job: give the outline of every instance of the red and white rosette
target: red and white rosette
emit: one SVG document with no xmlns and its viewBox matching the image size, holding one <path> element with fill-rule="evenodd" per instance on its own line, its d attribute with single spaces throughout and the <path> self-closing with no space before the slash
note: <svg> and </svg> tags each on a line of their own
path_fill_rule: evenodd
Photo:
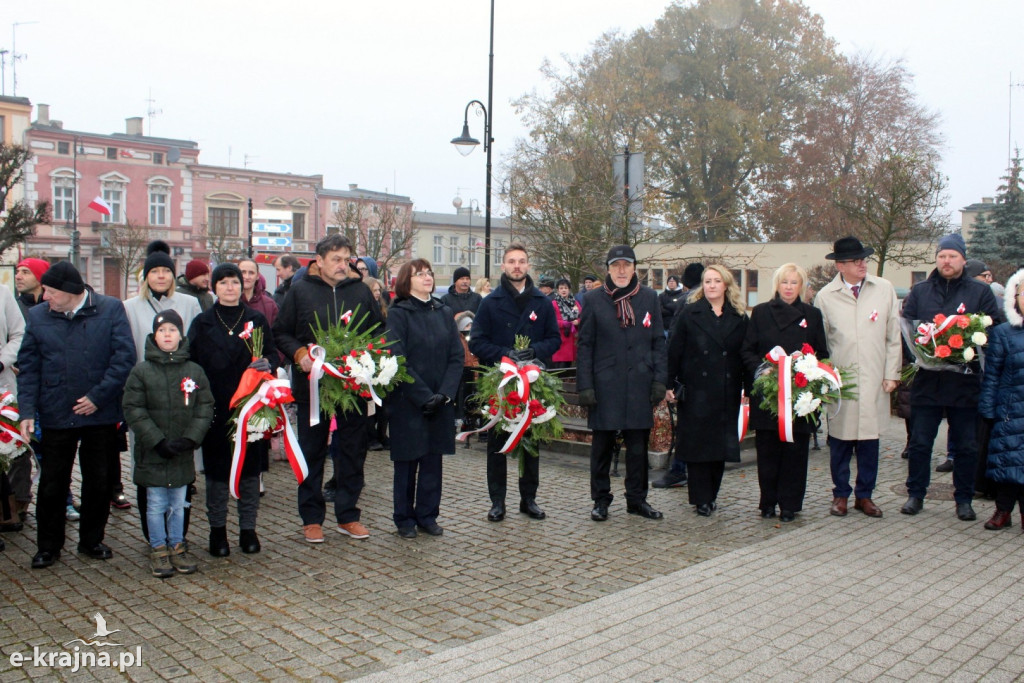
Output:
<svg viewBox="0 0 1024 683">
<path fill-rule="evenodd" d="M 527 365 L 520 367 L 512 360 L 504 356 L 499 366 L 504 375 L 497 388 L 499 400 L 504 400 L 506 385 L 513 383 L 524 409 L 511 425 L 508 438 L 499 452 L 508 453 L 515 449 L 531 424 L 549 421 L 557 415 L 556 408 L 548 407 L 543 414 L 534 417 L 529 409 L 530 395 L 530 384 L 539 378 L 541 369 L 534 365 Z M 463 443 L 470 435 L 488 431 L 504 419 L 500 410 L 480 429 L 458 433 L 455 438 Z"/>
<path fill-rule="evenodd" d="M 198 384 L 190 377 L 184 377 L 181 382 L 181 390 L 184 394 L 184 402 L 187 407 L 189 404 L 189 396 L 198 389 Z"/>
<path fill-rule="evenodd" d="M 776 346 L 765 356 L 768 361 L 778 366 L 778 430 L 780 439 L 791 444 L 794 440 L 792 426 L 793 417 L 792 376 L 792 358 L 781 346 Z"/>
<path fill-rule="evenodd" d="M 229 482 L 230 493 L 235 499 L 239 498 L 239 484 L 246 455 L 247 435 L 247 425 L 250 418 L 261 408 L 270 407 L 279 413 L 279 420 L 284 424 L 284 447 L 286 455 L 299 484 L 303 482 L 308 474 L 308 467 L 297 438 L 288 420 L 284 405 L 294 400 L 291 392 L 289 380 L 285 379 L 271 379 L 263 382 L 257 391 L 243 406 L 236 427 Z"/>
</svg>

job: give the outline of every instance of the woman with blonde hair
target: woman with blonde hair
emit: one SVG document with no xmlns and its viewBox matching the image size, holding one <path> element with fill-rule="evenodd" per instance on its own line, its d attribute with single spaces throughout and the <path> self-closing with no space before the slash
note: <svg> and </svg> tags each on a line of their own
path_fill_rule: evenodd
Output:
<svg viewBox="0 0 1024 683">
<path fill-rule="evenodd" d="M 742 353 L 749 384 L 765 362 L 765 355 L 778 345 L 787 355 L 801 350 L 805 344 L 810 345 L 819 359 L 829 356 L 822 316 L 819 310 L 804 302 L 802 296 L 807 286 L 807 272 L 794 262 L 779 267 L 773 275 L 773 298 L 755 307 L 751 314 Z M 806 488 L 809 440 L 815 426 L 807 417 L 795 418 L 792 425 L 793 442 L 787 442 L 780 437 L 778 419 L 760 408 L 761 396 L 751 398 L 749 426 L 756 431 L 757 470 L 761 494 L 759 507 L 763 518 L 776 517 L 776 505 L 780 507 L 779 517 L 782 522 L 794 521 L 796 513 L 801 511 Z"/>
<path fill-rule="evenodd" d="M 488 278 L 484 277 L 480 277 L 477 281 L 475 285 L 474 291 L 479 294 L 483 297 L 486 297 L 491 291 L 491 284 Z"/>
<path fill-rule="evenodd" d="M 748 323 L 741 292 L 728 268 L 713 263 L 704 269 L 700 286 L 690 297 L 688 303 L 675 313 L 668 349 L 668 380 L 674 390 L 667 394 L 667 399 L 677 401 L 676 457 L 685 462 L 689 483 L 689 502 L 700 516 L 710 516 L 715 509 L 726 462 L 740 462 L 737 422 L 746 377 L 740 353 Z"/>
</svg>

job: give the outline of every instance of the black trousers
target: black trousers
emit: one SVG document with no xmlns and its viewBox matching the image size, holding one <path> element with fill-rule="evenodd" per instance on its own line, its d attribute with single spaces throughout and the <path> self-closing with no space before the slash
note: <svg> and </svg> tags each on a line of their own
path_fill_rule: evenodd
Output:
<svg viewBox="0 0 1024 683">
<path fill-rule="evenodd" d="M 37 546 L 39 551 L 57 552 L 63 548 L 65 540 L 65 519 L 66 497 L 70 484 L 76 453 L 80 459 L 80 468 L 82 477 L 81 498 L 81 518 L 79 524 L 79 544 L 89 548 L 103 541 L 110 508 L 110 488 L 108 473 L 111 452 L 116 446 L 117 430 L 115 424 L 67 429 L 44 429 L 41 442 L 42 455 L 37 504 Z"/>
<path fill-rule="evenodd" d="M 627 505 L 634 506 L 639 505 L 646 501 L 648 490 L 648 448 L 649 430 L 622 430 L 625 452 L 626 475 L 625 480 L 625 493 Z M 592 432 L 592 445 L 590 458 L 591 476 L 591 499 L 596 503 L 610 504 L 614 497 L 610 490 L 610 468 L 617 432 L 613 430 L 601 430 Z"/>
<path fill-rule="evenodd" d="M 1015 504 L 1019 505 L 1022 516 L 1022 520 L 1024 520 L 1024 486 L 1014 483 L 999 482 L 995 484 L 996 488 L 996 497 L 995 501 L 997 510 L 1004 512 L 1013 512 Z"/>
<path fill-rule="evenodd" d="M 724 461 L 716 462 L 690 462 L 686 463 L 688 475 L 688 491 L 689 503 L 696 506 L 708 504 L 715 502 L 719 493 L 724 473 L 725 465 Z"/>
<path fill-rule="evenodd" d="M 442 489 L 442 455 L 439 453 L 426 455 L 413 461 L 394 461 L 393 497 L 394 505 L 393 520 L 398 528 L 407 528 L 416 525 L 425 527 L 435 523 L 439 514 Z"/>
<path fill-rule="evenodd" d="M 329 451 L 332 457 L 337 488 L 335 499 L 335 512 L 338 523 L 342 524 L 360 520 L 361 511 L 357 506 L 364 484 L 363 470 L 368 446 L 367 433 L 367 417 L 361 410 L 337 416 L 337 428 L 329 450 L 328 443 L 330 416 L 321 412 L 319 425 L 309 426 L 309 404 L 298 404 L 298 437 L 301 449 L 308 465 L 308 476 L 298 488 L 298 508 L 303 525 L 324 523 L 326 508 L 322 492 L 324 464 Z"/>
<path fill-rule="evenodd" d="M 487 479 L 489 494 L 492 503 L 504 502 L 507 490 L 507 469 L 509 465 L 509 458 L 507 454 L 499 452 L 508 437 L 507 433 L 492 429 L 487 434 Z M 523 476 L 518 479 L 520 496 L 522 501 L 535 499 L 539 485 L 539 459 L 525 454 L 524 459 Z M 519 467 L 518 461 L 513 461 L 511 467 Z"/>
<path fill-rule="evenodd" d="M 810 434 L 802 433 L 793 434 L 794 443 L 780 441 L 777 430 L 756 430 L 757 471 L 761 494 L 759 508 L 763 510 L 772 510 L 777 504 L 782 511 L 801 512 L 806 489 Z"/>
</svg>

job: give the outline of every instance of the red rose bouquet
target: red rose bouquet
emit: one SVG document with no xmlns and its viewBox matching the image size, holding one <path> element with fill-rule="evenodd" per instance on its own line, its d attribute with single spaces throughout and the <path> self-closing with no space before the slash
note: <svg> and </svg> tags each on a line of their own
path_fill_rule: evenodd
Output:
<svg viewBox="0 0 1024 683">
<path fill-rule="evenodd" d="M 915 357 L 915 362 L 904 369 L 904 380 L 912 379 L 919 368 L 968 374 L 974 372 L 969 363 L 976 359 L 988 340 L 986 329 L 994 323 L 990 316 L 976 313 L 966 314 L 962 303 L 953 315 L 938 314 L 930 321 L 917 321 L 916 325 L 906 320 L 902 321 L 903 334 Z"/>
<path fill-rule="evenodd" d="M 20 427 L 20 415 L 12 393 L 5 390 L 0 393 L 0 473 L 8 472 L 12 460 L 31 450 L 29 443 L 21 436 Z"/>
</svg>

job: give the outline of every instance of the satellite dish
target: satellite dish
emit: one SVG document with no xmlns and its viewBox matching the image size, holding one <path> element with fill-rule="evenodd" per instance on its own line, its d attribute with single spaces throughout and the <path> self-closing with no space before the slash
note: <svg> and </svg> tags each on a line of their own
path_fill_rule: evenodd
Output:
<svg viewBox="0 0 1024 683">
<path fill-rule="evenodd" d="M 175 163 L 179 161 L 181 156 L 180 148 L 176 147 L 170 147 L 167 152 L 166 159 L 168 164 Z"/>
</svg>

